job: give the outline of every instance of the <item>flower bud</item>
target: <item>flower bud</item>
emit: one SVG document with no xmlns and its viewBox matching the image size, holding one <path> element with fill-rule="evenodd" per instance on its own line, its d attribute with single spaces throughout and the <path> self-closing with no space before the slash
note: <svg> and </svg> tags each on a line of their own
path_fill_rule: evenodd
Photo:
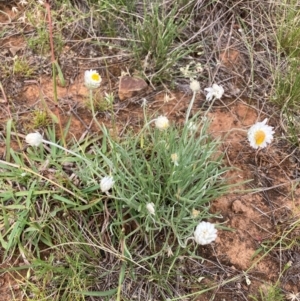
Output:
<svg viewBox="0 0 300 301">
<path fill-rule="evenodd" d="M 199 81 L 192 79 L 190 83 L 190 88 L 193 92 L 197 92 L 200 91 L 200 85 Z"/>
<path fill-rule="evenodd" d="M 26 143 L 27 143 L 32 146 L 38 146 L 43 142 L 43 138 L 41 134 L 37 132 L 35 133 L 31 133 L 27 135 L 26 135 L 25 139 Z"/>
<path fill-rule="evenodd" d="M 155 215 L 155 212 L 154 203 L 148 203 L 146 206 L 146 208 L 151 215 Z"/>
<path fill-rule="evenodd" d="M 106 193 L 112 188 L 114 184 L 113 177 L 109 176 L 105 176 L 104 179 L 103 177 L 100 183 L 100 188 L 102 192 Z"/>
</svg>

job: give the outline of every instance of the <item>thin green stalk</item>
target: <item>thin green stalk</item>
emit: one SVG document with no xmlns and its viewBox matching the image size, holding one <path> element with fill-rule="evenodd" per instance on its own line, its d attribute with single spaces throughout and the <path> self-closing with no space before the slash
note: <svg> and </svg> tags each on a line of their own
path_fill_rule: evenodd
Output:
<svg viewBox="0 0 300 301">
<path fill-rule="evenodd" d="M 98 126 L 100 130 L 101 126 L 98 121 L 97 121 L 95 112 L 94 107 L 93 94 L 93 90 L 91 89 L 89 89 L 89 94 L 90 102 L 92 113 L 93 119 Z"/>
<path fill-rule="evenodd" d="M 126 261 L 123 261 L 123 263 L 120 271 L 118 285 L 116 301 L 120 301 L 122 300 L 121 296 L 121 292 L 122 286 L 125 276 Z M 122 254 L 123 256 L 125 255 L 123 254 Z"/>
<path fill-rule="evenodd" d="M 194 103 L 195 99 L 195 98 L 197 91 L 193 91 L 193 95 L 188 108 L 186 115 L 185 123 L 187 124 L 189 119 L 190 113 Z"/>
<path fill-rule="evenodd" d="M 55 103 L 58 104 L 57 92 L 56 73 L 56 62 L 54 50 L 53 34 L 52 27 L 51 12 L 50 5 L 48 1 L 45 1 L 45 5 L 47 13 L 48 19 L 49 36 L 51 52 L 52 67 L 53 81 L 53 95 Z M 59 127 L 63 144 L 66 148 L 66 142 L 62 126 L 61 118 L 60 117 L 58 109 L 57 111 L 57 115 Z"/>
<path fill-rule="evenodd" d="M 56 68 L 54 60 L 52 63 L 52 73 L 53 89 L 53 95 L 55 103 L 58 104 L 57 91 L 56 75 Z"/>
<path fill-rule="evenodd" d="M 215 99 L 214 97 L 211 101 L 211 102 L 203 117 L 205 118 L 210 111 L 214 103 Z M 205 102 L 204 103 L 205 105 Z"/>
</svg>

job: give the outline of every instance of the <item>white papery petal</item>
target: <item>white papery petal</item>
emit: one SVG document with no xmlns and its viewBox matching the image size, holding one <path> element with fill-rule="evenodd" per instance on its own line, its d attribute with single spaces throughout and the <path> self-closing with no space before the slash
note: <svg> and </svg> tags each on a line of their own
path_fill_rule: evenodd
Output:
<svg viewBox="0 0 300 301">
<path fill-rule="evenodd" d="M 270 126 L 266 124 L 268 119 L 267 118 L 262 121 L 263 122 L 258 122 L 249 128 L 248 133 L 248 140 L 250 144 L 250 146 L 256 149 L 259 148 L 263 148 L 267 146 L 267 144 L 271 143 L 273 139 L 273 133 L 274 135 L 273 127 Z"/>
<path fill-rule="evenodd" d="M 155 208 L 154 203 L 148 203 L 146 206 L 147 209 L 150 214 L 155 215 Z"/>
<path fill-rule="evenodd" d="M 214 224 L 207 222 L 200 222 L 197 226 L 195 231 L 194 234 L 194 238 L 197 244 L 204 245 L 212 243 L 217 237 L 217 229 L 216 229 Z"/>
<path fill-rule="evenodd" d="M 35 133 L 31 133 L 27 135 L 26 135 L 25 139 L 26 143 L 27 143 L 32 146 L 38 146 L 43 142 L 43 138 L 41 134 L 37 132 Z"/>
<path fill-rule="evenodd" d="M 168 128 L 169 126 L 169 122 L 168 117 L 160 115 L 162 116 L 157 117 L 155 121 L 155 126 L 160 130 L 164 130 Z"/>
<path fill-rule="evenodd" d="M 113 177 L 109 176 L 107 176 L 103 178 L 102 179 L 100 183 L 100 187 L 101 191 L 106 193 L 107 192 L 113 187 L 114 183 Z"/>
<path fill-rule="evenodd" d="M 203 89 L 208 93 L 206 97 L 207 101 L 211 101 L 214 98 L 219 99 L 223 96 L 224 92 L 224 88 L 222 86 L 215 84 L 213 84 L 212 87 L 207 88 Z"/>
<path fill-rule="evenodd" d="M 86 70 L 84 76 L 84 80 L 85 86 L 89 89 L 95 89 L 99 87 L 101 83 L 102 79 L 98 72 L 94 70 Z"/>
</svg>

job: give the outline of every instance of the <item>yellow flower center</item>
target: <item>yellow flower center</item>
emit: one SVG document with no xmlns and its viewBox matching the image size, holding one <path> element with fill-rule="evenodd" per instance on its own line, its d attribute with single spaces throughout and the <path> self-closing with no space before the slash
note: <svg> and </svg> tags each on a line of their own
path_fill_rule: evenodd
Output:
<svg viewBox="0 0 300 301">
<path fill-rule="evenodd" d="M 263 130 L 259 130 L 255 133 L 254 137 L 256 144 L 256 145 L 260 145 L 265 141 L 266 135 L 264 131 Z"/>
<path fill-rule="evenodd" d="M 163 128 L 165 129 L 169 127 L 169 123 L 170 122 L 166 121 L 163 123 Z"/>
<path fill-rule="evenodd" d="M 101 78 L 99 74 L 97 73 L 93 73 L 91 77 L 93 81 L 100 81 L 100 77 Z"/>
</svg>

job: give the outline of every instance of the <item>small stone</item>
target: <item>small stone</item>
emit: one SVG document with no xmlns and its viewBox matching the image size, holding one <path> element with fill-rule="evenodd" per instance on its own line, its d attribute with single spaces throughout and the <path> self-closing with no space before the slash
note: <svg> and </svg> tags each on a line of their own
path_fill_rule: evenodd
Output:
<svg viewBox="0 0 300 301">
<path fill-rule="evenodd" d="M 247 211 L 247 207 L 239 200 L 235 200 L 232 204 L 232 211 L 237 214 L 239 213 L 243 213 Z"/>
<path fill-rule="evenodd" d="M 120 100 L 125 100 L 133 97 L 146 90 L 148 87 L 147 83 L 142 79 L 129 76 L 124 76 L 120 78 L 118 95 L 119 95 Z"/>
</svg>

